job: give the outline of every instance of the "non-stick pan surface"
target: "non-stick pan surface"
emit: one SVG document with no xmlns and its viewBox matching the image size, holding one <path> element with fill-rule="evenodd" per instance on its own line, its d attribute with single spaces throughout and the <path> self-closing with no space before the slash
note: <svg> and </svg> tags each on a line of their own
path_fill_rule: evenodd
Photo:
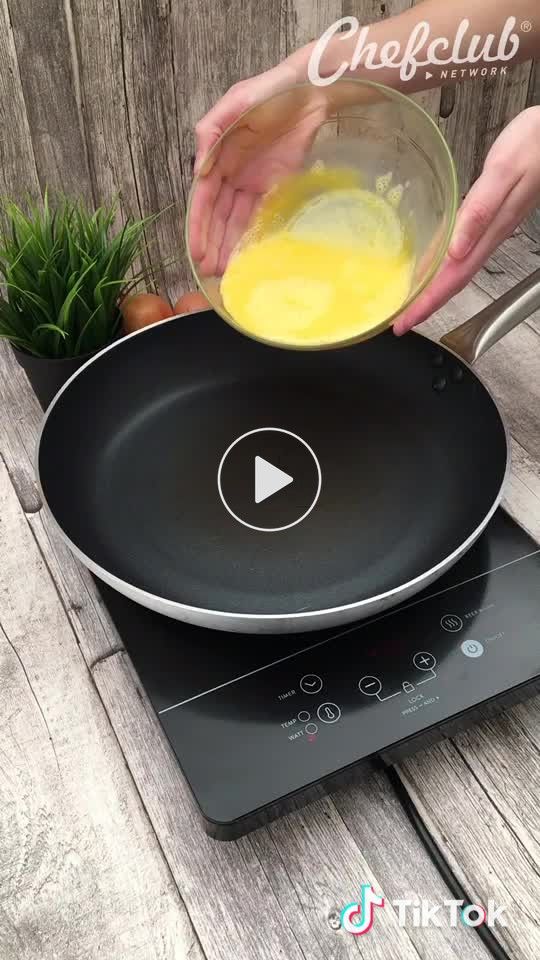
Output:
<svg viewBox="0 0 540 960">
<path fill-rule="evenodd" d="M 416 333 L 400 339 L 389 333 L 341 351 L 296 352 L 270 348 L 238 334 L 210 311 L 171 320 L 118 343 L 85 367 L 68 385 L 49 411 L 41 438 L 37 467 L 44 497 L 64 535 L 94 570 L 154 596 L 196 608 L 233 614 L 279 615 L 328 610 L 373 598 L 401 588 L 441 566 L 479 530 L 499 498 L 507 464 L 506 432 L 492 397 L 469 367 L 449 352 Z M 256 531 L 240 523 L 225 509 L 217 488 L 218 467 L 225 451 L 238 436 L 267 426 L 293 432 L 311 446 L 321 466 L 321 496 L 309 516 L 294 526 L 277 532 Z M 254 443 L 228 472 L 229 490 L 252 490 Z M 299 509 L 311 498 L 310 479 L 301 477 L 269 500 Z M 288 471 L 287 449 L 279 463 L 279 449 L 269 459 Z"/>
</svg>

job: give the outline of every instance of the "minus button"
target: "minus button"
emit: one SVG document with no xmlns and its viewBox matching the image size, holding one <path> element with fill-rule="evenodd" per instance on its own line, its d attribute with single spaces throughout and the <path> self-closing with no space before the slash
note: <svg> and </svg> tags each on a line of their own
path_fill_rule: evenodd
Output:
<svg viewBox="0 0 540 960">
<path fill-rule="evenodd" d="M 382 684 L 379 678 L 367 675 L 363 677 L 359 682 L 358 686 L 361 693 L 367 696 L 376 696 L 382 691 Z"/>
</svg>

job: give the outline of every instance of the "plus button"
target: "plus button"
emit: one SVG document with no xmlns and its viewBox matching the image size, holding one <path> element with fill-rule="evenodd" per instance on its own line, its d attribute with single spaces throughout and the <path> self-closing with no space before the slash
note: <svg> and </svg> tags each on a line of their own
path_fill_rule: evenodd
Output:
<svg viewBox="0 0 540 960">
<path fill-rule="evenodd" d="M 422 671 L 432 671 L 436 665 L 436 659 L 430 652 L 422 651 L 415 654 L 413 658 L 413 663 L 416 668 Z"/>
</svg>

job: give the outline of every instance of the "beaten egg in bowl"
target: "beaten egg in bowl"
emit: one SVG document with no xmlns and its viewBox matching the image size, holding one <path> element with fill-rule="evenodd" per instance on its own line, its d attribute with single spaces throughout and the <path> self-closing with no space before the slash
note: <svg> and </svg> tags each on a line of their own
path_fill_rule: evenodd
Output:
<svg viewBox="0 0 540 960">
<path fill-rule="evenodd" d="M 221 294 L 224 306 L 238 327 L 256 338 L 282 345 L 316 347 L 352 339 L 380 326 L 399 310 L 409 295 L 414 266 L 414 254 L 399 215 L 400 187 L 390 188 L 390 176 L 380 177 L 372 191 L 361 186 L 359 172 L 352 170 L 312 170 L 291 175 L 263 199 L 254 222 L 230 260 L 221 281 Z"/>
</svg>

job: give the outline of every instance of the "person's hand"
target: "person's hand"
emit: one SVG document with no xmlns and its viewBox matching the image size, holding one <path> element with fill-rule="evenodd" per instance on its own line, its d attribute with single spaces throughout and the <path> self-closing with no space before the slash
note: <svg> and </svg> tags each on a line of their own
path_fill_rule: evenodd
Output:
<svg viewBox="0 0 540 960">
<path fill-rule="evenodd" d="M 482 174 L 474 184 L 461 206 L 447 258 L 435 278 L 418 298 L 394 323 L 394 333 L 402 335 L 426 319 L 466 286 L 485 263 L 501 242 L 511 236 L 515 229 L 540 202 L 540 105 L 524 110 L 501 133 L 487 156 Z"/>
<path fill-rule="evenodd" d="M 230 255 L 254 214 L 262 197 L 286 175 L 301 169 L 320 128 L 330 118 L 337 118 L 346 108 L 348 116 L 353 116 L 381 98 L 377 88 L 359 85 L 346 78 L 324 88 L 303 81 L 304 67 L 292 69 L 290 58 L 277 68 L 233 87 L 197 127 L 199 147 L 195 164 L 200 177 L 196 183 L 189 214 L 189 243 L 192 256 L 202 277 L 222 276 Z M 305 60 L 305 49 L 300 52 Z"/>
<path fill-rule="evenodd" d="M 191 254 L 203 278 L 222 274 L 232 251 L 251 218 L 261 197 L 285 174 L 301 167 L 305 156 L 319 128 L 326 118 L 329 98 L 316 87 L 295 85 L 298 81 L 296 70 L 287 61 L 259 76 L 236 84 L 196 126 L 197 148 L 195 172 L 199 177 L 191 203 L 189 222 L 189 242 Z M 221 142 L 222 134 L 234 124 L 233 128 Z M 242 116 L 259 102 L 261 107 Z"/>
<path fill-rule="evenodd" d="M 277 66 L 259 75 L 235 83 L 195 126 L 196 146 L 196 154 L 194 168 L 194 174 L 198 173 L 211 150 L 226 130 L 244 113 L 257 103 L 270 97 L 298 81 L 294 68 L 285 61 Z"/>
</svg>

